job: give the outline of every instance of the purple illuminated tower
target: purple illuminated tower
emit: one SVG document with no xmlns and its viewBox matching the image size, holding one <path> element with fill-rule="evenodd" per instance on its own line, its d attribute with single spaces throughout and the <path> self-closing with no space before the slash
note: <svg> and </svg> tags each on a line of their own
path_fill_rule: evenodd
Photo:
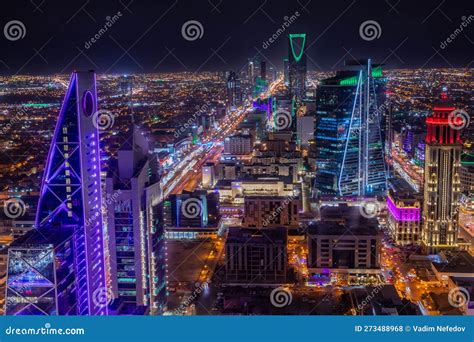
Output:
<svg viewBox="0 0 474 342">
<path fill-rule="evenodd" d="M 14 243 L 9 251 L 7 290 L 8 303 L 6 313 L 15 315 L 30 314 L 63 315 L 106 315 L 108 302 L 105 272 L 103 229 L 101 206 L 100 158 L 98 130 L 95 123 L 97 108 L 95 72 L 73 72 L 55 129 L 46 164 L 36 218 L 36 229 Z"/>
</svg>

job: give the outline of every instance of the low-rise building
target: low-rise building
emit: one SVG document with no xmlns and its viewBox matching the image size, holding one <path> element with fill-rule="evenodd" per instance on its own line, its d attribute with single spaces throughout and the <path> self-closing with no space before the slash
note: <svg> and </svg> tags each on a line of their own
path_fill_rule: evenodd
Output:
<svg viewBox="0 0 474 342">
<path fill-rule="evenodd" d="M 276 227 L 282 227 L 293 228 L 298 227 L 299 223 L 298 219 L 299 209 L 299 199 L 295 197 L 283 197 L 279 196 L 275 197 L 269 197 L 251 196 L 244 199 L 244 215 L 242 225 L 245 227 L 251 227 L 258 228 L 263 227 L 267 228 Z"/>
<path fill-rule="evenodd" d="M 340 220 L 335 220 L 323 210 L 321 212 L 322 220 L 309 225 L 308 230 L 308 270 L 311 276 L 319 276 L 323 274 L 342 273 L 350 276 L 367 275 L 376 276 L 380 274 L 380 250 L 381 246 L 380 237 L 377 229 L 378 223 L 375 218 L 366 218 L 359 214 L 357 207 L 344 207 L 339 210 Z M 331 212 L 338 209 L 337 206 L 325 211 Z M 325 219 L 328 215 L 331 219 Z"/>
<path fill-rule="evenodd" d="M 287 279 L 287 230 L 284 228 L 275 228 L 263 229 L 230 227 L 226 243 L 226 279 L 227 283 L 266 284 L 285 283 Z"/>
</svg>

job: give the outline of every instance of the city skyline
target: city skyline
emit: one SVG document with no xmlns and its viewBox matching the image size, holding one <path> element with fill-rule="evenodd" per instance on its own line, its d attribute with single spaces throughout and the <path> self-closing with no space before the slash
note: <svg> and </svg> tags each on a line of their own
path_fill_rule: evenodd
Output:
<svg viewBox="0 0 474 342">
<path fill-rule="evenodd" d="M 336 70 L 344 60 L 370 57 L 390 68 L 471 67 L 472 60 L 466 52 L 472 45 L 472 23 L 474 17 L 463 10 L 465 1 L 458 1 L 456 6 L 452 3 L 424 1 L 415 4 L 404 1 L 370 3 L 364 0 L 340 1 L 329 5 L 312 1 L 264 1 L 241 6 L 221 2 L 203 1 L 201 6 L 197 2 L 175 1 L 149 4 L 120 1 L 103 2 L 100 6 L 93 6 L 88 2 L 75 2 L 73 8 L 65 8 L 62 3 L 49 1 L 38 4 L 24 0 L 5 10 L 8 15 L 1 22 L 5 33 L 0 42 L 1 55 L 0 70 L 1 75 L 65 73 L 81 69 L 94 69 L 100 73 L 140 73 L 180 71 L 198 72 L 231 69 L 238 71 L 244 68 L 246 57 L 259 56 L 275 69 L 282 69 L 287 47 L 286 36 L 293 33 L 306 33 L 308 70 Z"/>
<path fill-rule="evenodd" d="M 442 30 L 450 38 L 452 29 L 433 24 L 437 17 L 449 18 L 442 0 L 420 23 L 421 4 L 413 5 L 411 15 L 404 14 L 405 4 L 386 1 L 373 8 L 377 16 L 360 15 L 366 1 L 344 1 L 345 7 L 321 32 L 304 19 L 317 9 L 332 11 L 340 5 L 274 1 L 275 11 L 288 13 L 280 30 L 263 42 L 262 50 L 244 48 L 263 32 L 262 16 L 272 22 L 271 1 L 264 1 L 243 25 L 254 33 L 247 39 L 239 35 L 246 31 L 234 23 L 249 6 L 227 13 L 235 36 L 226 40 L 226 30 L 215 28 L 233 5 L 207 1 L 214 19 L 198 20 L 205 7 L 174 2 L 159 13 L 144 14 L 122 35 L 119 27 L 131 16 L 144 10 L 143 5 L 118 1 L 114 4 L 124 8 L 107 18 L 106 26 L 85 42 L 61 70 L 40 75 L 21 74 L 29 69 L 40 72 L 36 58 L 57 69 L 68 58 L 69 46 L 88 33 L 84 18 L 97 24 L 96 13 L 106 8 L 85 2 L 59 30 L 69 33 L 61 52 L 48 59 L 45 46 L 34 50 L 34 56 L 17 71 L 0 77 L 0 305 L 1 315 L 136 316 L 228 316 L 239 315 L 427 316 L 474 315 L 474 191 L 473 68 L 468 64 L 456 67 L 434 48 L 424 62 L 425 45 Z M 48 2 L 32 3 L 35 13 L 27 23 L 13 19 L 5 25 L 3 35 L 12 44 L 30 44 L 30 34 L 42 35 L 50 24 L 36 31 L 30 29 L 47 11 L 65 13 L 62 7 L 52 10 Z M 393 36 L 405 30 L 387 27 L 386 16 L 401 15 L 408 31 L 424 24 L 431 31 L 415 51 L 408 37 L 392 48 Z M 471 58 L 456 45 L 468 40 L 472 15 L 465 15 L 459 32 L 439 47 L 457 61 Z M 337 57 L 325 49 L 324 70 L 314 58 L 314 48 L 328 33 L 345 51 Z M 168 40 L 178 44 L 164 47 L 168 54 L 150 72 L 148 56 Z M 117 42 L 134 36 L 151 17 L 155 21 L 126 49 Z M 121 56 L 96 50 L 107 48 L 106 40 L 120 46 Z M 169 71 L 168 57 L 172 58 L 186 71 Z M 338 26 L 356 47 L 353 51 L 338 34 Z M 155 44 L 145 43 L 166 22 Z M 182 41 L 186 41 L 186 60 L 180 60 Z M 448 65 L 434 68 L 438 56 Z M 107 61 L 98 65 L 88 54 Z M 392 59 L 405 66 L 398 69 Z M 183 9 L 175 18 L 172 11 Z M 212 47 L 224 38 L 220 47 Z"/>
</svg>

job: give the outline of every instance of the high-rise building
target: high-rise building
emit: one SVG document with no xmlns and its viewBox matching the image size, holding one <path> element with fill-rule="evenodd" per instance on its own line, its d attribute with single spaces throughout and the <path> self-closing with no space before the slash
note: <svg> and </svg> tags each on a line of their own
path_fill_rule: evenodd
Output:
<svg viewBox="0 0 474 342">
<path fill-rule="evenodd" d="M 372 66 L 371 61 L 367 60 L 348 65 L 348 70 L 337 72 L 336 76 L 322 81 L 317 89 L 316 102 L 317 113 L 315 127 L 316 157 L 317 175 L 315 183 L 315 187 L 320 195 L 357 196 L 368 196 L 380 194 L 385 191 L 387 177 L 383 152 L 380 117 L 380 103 L 382 88 L 378 79 L 381 75 L 381 67 L 376 65 Z"/>
<path fill-rule="evenodd" d="M 298 116 L 296 117 L 297 123 L 297 138 L 296 140 L 298 144 L 299 145 L 304 147 L 308 146 L 309 141 L 313 139 L 314 137 L 314 116 L 312 115 L 307 115 L 305 116 Z"/>
<path fill-rule="evenodd" d="M 274 132 L 281 131 L 291 131 L 295 136 L 297 132 L 297 108 L 298 104 L 296 98 L 296 97 L 289 98 L 283 95 L 284 96 L 274 96 L 272 102 L 271 113 L 271 117 L 269 118 L 268 125 L 269 130 Z"/>
<path fill-rule="evenodd" d="M 267 74 L 266 63 L 265 61 L 261 61 L 260 68 L 260 77 L 263 81 L 267 81 Z"/>
<path fill-rule="evenodd" d="M 290 34 L 289 37 L 288 60 L 289 66 L 289 86 L 290 96 L 296 98 L 297 102 L 299 102 L 304 98 L 306 90 L 306 75 L 307 71 L 306 54 L 306 34 Z"/>
<path fill-rule="evenodd" d="M 461 166 L 459 170 L 460 174 L 461 190 L 463 192 L 468 196 L 474 196 L 474 154 L 468 151 L 467 151 L 462 154 L 461 159 Z"/>
<path fill-rule="evenodd" d="M 55 129 L 47 160 L 38 204 L 35 228 L 15 243 L 8 266 L 6 314 L 11 315 L 35 314 L 42 315 L 108 315 L 107 300 L 99 300 L 108 294 L 106 279 L 106 272 L 103 229 L 99 139 L 97 125 L 97 102 L 95 74 L 92 70 L 88 72 L 74 72 L 70 79 L 68 90 L 63 102 Z"/>
<path fill-rule="evenodd" d="M 277 78 L 277 72 L 273 66 L 269 66 L 268 79 L 269 82 L 274 82 Z"/>
<path fill-rule="evenodd" d="M 169 196 L 164 202 L 164 211 L 166 226 L 167 229 L 172 228 L 184 228 L 188 227 L 195 228 L 216 228 L 220 220 L 219 207 L 219 196 L 216 192 L 207 193 L 207 191 L 200 190 L 192 192 L 184 192 L 181 194 L 174 194 Z"/>
<path fill-rule="evenodd" d="M 119 91 L 121 95 L 125 96 L 129 96 L 132 95 L 133 87 L 133 77 L 128 75 L 124 75 L 120 77 L 120 79 L 119 83 L 120 87 Z"/>
<path fill-rule="evenodd" d="M 283 66 L 284 82 L 285 86 L 289 87 L 289 60 L 288 58 L 284 58 L 283 61 Z"/>
<path fill-rule="evenodd" d="M 259 55 L 258 54 L 253 57 L 248 59 L 248 73 L 247 71 L 248 76 L 248 80 L 250 84 L 250 85 L 254 86 L 256 84 L 256 80 L 261 77 L 261 60 Z"/>
<path fill-rule="evenodd" d="M 248 134 L 236 134 L 229 137 L 226 137 L 224 141 L 224 154 L 242 155 L 246 155 L 251 153 L 253 144 L 252 143 L 252 137 Z"/>
<path fill-rule="evenodd" d="M 138 312 L 143 312 L 155 315 L 163 314 L 166 303 L 166 290 L 165 237 L 162 204 L 162 192 L 159 181 L 158 162 L 156 155 L 149 154 L 149 148 L 145 137 L 139 132 L 138 127 L 134 125 L 129 131 L 125 141 L 118 152 L 117 160 L 112 163 L 106 180 L 108 237 L 111 274 L 111 285 L 113 297 L 117 299 L 118 313 L 131 314 Z"/>
<path fill-rule="evenodd" d="M 238 76 L 235 72 L 231 71 L 229 74 L 227 81 L 227 103 L 228 107 L 233 108 L 240 106 L 242 103 L 242 95 L 241 82 Z"/>
<path fill-rule="evenodd" d="M 426 119 L 427 129 L 425 157 L 423 222 L 422 239 L 425 246 L 430 250 L 441 248 L 457 247 L 458 231 L 458 204 L 461 188 L 459 169 L 461 165 L 461 159 L 462 147 L 460 134 L 461 130 L 453 114 L 456 108 L 448 102 L 447 95 L 444 91 L 441 96 L 441 101 L 434 105 L 432 114 Z"/>
<path fill-rule="evenodd" d="M 205 188 L 211 188 L 215 185 L 216 181 L 215 168 L 214 164 L 210 163 L 207 163 L 202 169 L 202 186 Z"/>
</svg>

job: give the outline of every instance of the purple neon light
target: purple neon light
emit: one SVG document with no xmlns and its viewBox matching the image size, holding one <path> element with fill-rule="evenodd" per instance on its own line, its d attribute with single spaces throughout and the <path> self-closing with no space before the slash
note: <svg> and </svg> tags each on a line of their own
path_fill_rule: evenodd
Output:
<svg viewBox="0 0 474 342">
<path fill-rule="evenodd" d="M 404 207 L 397 207 L 389 195 L 387 198 L 387 206 L 389 210 L 391 215 L 398 221 L 409 222 L 415 221 L 419 221 L 420 219 L 420 208 Z"/>
<path fill-rule="evenodd" d="M 84 92 L 83 97 L 82 105 L 84 114 L 88 117 L 92 115 L 94 112 L 94 101 L 92 93 L 88 90 Z"/>
<path fill-rule="evenodd" d="M 39 201 L 38 202 L 35 221 L 35 227 L 36 229 L 40 228 L 41 222 L 40 216 L 42 201 L 47 189 L 47 184 L 50 178 L 51 166 L 52 162 L 53 154 L 56 148 L 55 142 L 57 141 L 57 137 L 61 129 L 57 124 L 53 136 L 52 143 L 48 152 L 47 160 L 46 161 L 47 169 L 42 179 Z M 73 87 L 71 86 L 75 80 L 75 74 L 73 73 L 70 78 L 68 88 L 60 110 L 58 116 L 57 123 L 61 121 L 64 115 L 69 97 L 70 97 Z"/>
</svg>

